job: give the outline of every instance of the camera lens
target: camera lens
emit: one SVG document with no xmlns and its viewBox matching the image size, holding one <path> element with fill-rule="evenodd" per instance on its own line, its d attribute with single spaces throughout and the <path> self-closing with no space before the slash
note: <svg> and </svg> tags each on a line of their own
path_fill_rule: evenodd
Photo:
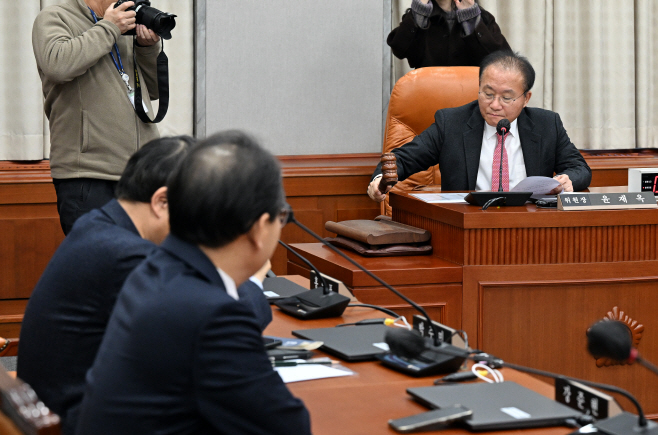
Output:
<svg viewBox="0 0 658 435">
<path fill-rule="evenodd" d="M 171 30 L 176 26 L 175 20 L 175 16 L 167 13 L 162 12 L 153 18 L 152 25 L 152 29 L 163 38 L 167 40 L 171 39 Z"/>
<path fill-rule="evenodd" d="M 164 12 L 149 6 L 139 6 L 137 9 L 136 23 L 144 25 L 163 38 L 163 39 L 168 40 L 172 38 L 171 31 L 176 26 L 175 19 L 176 15 Z"/>
</svg>

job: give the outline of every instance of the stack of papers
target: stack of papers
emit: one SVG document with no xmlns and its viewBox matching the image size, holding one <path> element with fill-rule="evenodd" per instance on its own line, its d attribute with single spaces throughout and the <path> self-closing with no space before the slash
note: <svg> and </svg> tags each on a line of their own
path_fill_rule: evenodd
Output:
<svg viewBox="0 0 658 435">
<path fill-rule="evenodd" d="M 274 370 L 278 372 L 284 383 L 290 383 L 318 379 L 330 378 L 354 375 L 354 372 L 338 364 L 327 365 L 323 364 L 309 364 L 303 360 L 298 360 L 304 364 L 301 364 L 296 366 L 282 367 L 274 367 Z"/>
<path fill-rule="evenodd" d="M 524 179 L 509 191 L 513 192 L 533 192 L 533 197 L 546 195 L 561 184 L 553 178 L 540 176 L 532 176 Z M 410 195 L 425 202 L 438 204 L 445 203 L 468 204 L 464 199 L 469 193 L 418 193 Z"/>
</svg>

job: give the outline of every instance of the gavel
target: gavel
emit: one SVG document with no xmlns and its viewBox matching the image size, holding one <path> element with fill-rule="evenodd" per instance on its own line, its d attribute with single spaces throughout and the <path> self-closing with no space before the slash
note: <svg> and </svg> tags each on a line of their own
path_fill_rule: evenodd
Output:
<svg viewBox="0 0 658 435">
<path fill-rule="evenodd" d="M 381 155 L 382 173 L 382 177 L 379 184 L 379 191 L 385 195 L 387 187 L 395 185 L 398 181 L 396 158 L 393 153 L 385 153 Z"/>
</svg>

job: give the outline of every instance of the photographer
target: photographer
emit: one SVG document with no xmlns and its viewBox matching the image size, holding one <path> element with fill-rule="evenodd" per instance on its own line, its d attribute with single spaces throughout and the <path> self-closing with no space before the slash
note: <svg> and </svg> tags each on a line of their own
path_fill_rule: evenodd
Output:
<svg viewBox="0 0 658 435">
<path fill-rule="evenodd" d="M 401 59 L 407 59 L 411 68 L 434 66 L 478 66 L 484 57 L 493 52 L 510 48 L 492 14 L 482 8 L 473 0 L 412 0 L 411 7 L 403 16 L 400 25 L 389 34 L 387 42 L 395 56 Z"/>
<path fill-rule="evenodd" d="M 121 35 L 134 29 L 136 33 L 136 57 L 140 76 L 144 107 L 152 113 L 150 100 L 158 99 L 156 75 L 156 59 L 160 51 L 160 37 L 144 26 L 136 24 L 136 12 L 129 10 L 134 4 L 131 0 L 114 8 L 114 0 L 65 0 L 60 5 L 44 8 L 35 19 L 32 35 L 33 48 L 45 98 L 44 109 L 50 123 L 51 152 L 50 157 L 51 172 L 57 195 L 57 205 L 63 231 L 67 235 L 77 218 L 92 209 L 101 207 L 112 198 L 116 184 L 130 156 L 144 144 L 159 136 L 156 125 L 141 122 L 135 112 L 129 93 L 134 89 L 133 37 Z"/>
</svg>

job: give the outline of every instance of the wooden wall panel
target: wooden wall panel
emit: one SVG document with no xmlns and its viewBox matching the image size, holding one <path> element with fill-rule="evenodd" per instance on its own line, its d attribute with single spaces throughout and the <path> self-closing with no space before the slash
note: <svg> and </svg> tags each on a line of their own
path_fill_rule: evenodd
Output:
<svg viewBox="0 0 658 435">
<path fill-rule="evenodd" d="M 0 288 L 2 299 L 28 298 L 56 248 L 61 242 L 63 238 L 58 218 L 45 218 L 43 219 L 30 219 L 0 220 L 0 234 L 4 234 L 0 241 Z"/>
<path fill-rule="evenodd" d="M 658 379 L 643 368 L 636 365 L 597 368 L 595 361 L 586 351 L 586 329 L 616 307 L 645 327 L 639 350 L 649 361 L 658 361 L 658 321 L 655 315 L 655 308 L 658 304 L 658 261 L 578 265 L 566 268 L 558 265 L 514 266 L 464 266 L 464 294 L 462 326 L 472 338 L 474 346 L 510 362 L 550 371 L 620 386 L 638 397 L 648 413 L 658 415 L 658 397 L 654 394 L 658 386 Z"/>
<path fill-rule="evenodd" d="M 0 301 L 8 298 L 27 297 L 50 257 L 63 238 L 57 216 L 56 199 L 47 161 L 37 162 L 0 162 L 0 283 Z M 324 230 L 324 222 L 330 220 L 369 219 L 379 214 L 380 206 L 367 198 L 366 189 L 379 158 L 378 154 L 351 154 L 343 155 L 280 156 L 284 179 L 284 186 L 290 203 L 301 221 L 325 237 L 334 235 Z M 658 153 L 654 150 L 624 150 L 612 152 L 593 151 L 582 151 L 593 170 L 593 186 L 607 186 L 626 185 L 627 167 L 658 166 Z M 615 260 L 623 258 L 654 258 L 655 243 L 629 245 L 621 249 L 616 248 L 627 235 L 619 234 L 606 248 L 598 245 L 589 249 L 602 255 L 610 251 Z M 450 243 L 435 241 L 434 251 L 447 253 L 442 258 L 463 257 L 461 250 L 468 250 L 469 246 L 457 246 Z M 281 239 L 288 243 L 311 242 L 310 237 L 294 229 L 285 228 Z M 278 247 L 273 259 L 273 271 L 278 274 L 286 273 L 286 252 Z M 471 245 L 478 244 L 475 236 Z"/>
</svg>

